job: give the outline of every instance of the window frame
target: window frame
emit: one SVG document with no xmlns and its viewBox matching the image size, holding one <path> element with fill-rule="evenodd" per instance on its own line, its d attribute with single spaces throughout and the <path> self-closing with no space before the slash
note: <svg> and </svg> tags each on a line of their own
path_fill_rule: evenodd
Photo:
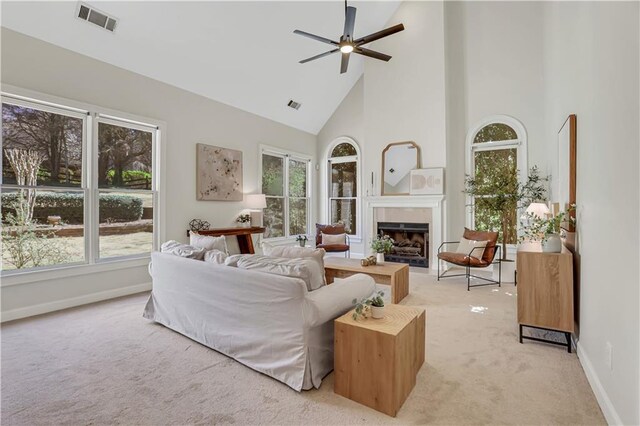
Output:
<svg viewBox="0 0 640 426">
<path fill-rule="evenodd" d="M 165 167 L 164 145 L 162 136 L 166 133 L 166 123 L 162 121 L 135 115 L 90 104 L 45 94 L 11 85 L 3 84 L 0 93 L 0 103 L 7 103 L 83 119 L 82 156 L 82 182 L 80 187 L 37 186 L 32 189 L 61 192 L 82 192 L 84 196 L 84 241 L 85 261 L 21 269 L 15 269 L 0 271 L 2 278 L 1 287 L 45 280 L 51 277 L 61 278 L 102 271 L 107 267 L 110 271 L 146 264 L 150 258 L 150 253 L 144 253 L 99 259 L 99 234 L 97 163 L 98 142 L 97 138 L 98 118 L 111 120 L 116 119 L 120 126 L 145 126 L 145 130 L 153 129 L 152 156 L 152 188 L 154 196 L 152 251 L 158 249 L 165 234 L 165 201 L 164 197 Z M 24 188 L 24 186 L 2 183 L 1 190 Z M 124 189 L 115 192 L 128 192 Z"/>
<path fill-rule="evenodd" d="M 329 144 L 326 155 L 326 174 L 325 183 L 326 205 L 326 222 L 331 223 L 331 200 L 348 200 L 355 199 L 356 219 L 354 234 L 349 234 L 351 242 L 357 243 L 362 241 L 362 216 L 361 211 L 362 187 L 361 176 L 362 172 L 361 165 L 361 152 L 359 146 L 355 140 L 349 137 L 342 136 L 336 139 Z M 356 197 L 331 197 L 332 164 L 337 164 L 349 162 L 355 162 L 356 164 Z M 354 147 L 356 151 L 356 155 L 352 156 L 332 157 L 333 151 L 339 144 L 347 143 Z"/>
<path fill-rule="evenodd" d="M 528 172 L 527 147 L 527 133 L 523 124 L 515 118 L 507 115 L 495 115 L 486 118 L 475 124 L 469 131 L 466 138 L 465 171 L 467 176 L 474 176 L 475 168 L 475 153 L 480 152 L 493 151 L 516 148 L 518 175 L 519 182 L 526 182 Z M 475 136 L 485 127 L 491 124 L 504 124 L 510 127 L 516 132 L 517 138 L 511 140 L 474 143 Z M 475 229 L 475 212 L 473 206 L 473 197 L 466 195 L 465 198 L 467 208 L 466 211 L 466 226 L 471 229 Z M 508 244 L 509 247 L 515 247 L 515 244 Z"/>
<path fill-rule="evenodd" d="M 277 237 L 263 237 L 264 240 L 271 241 L 285 240 L 301 234 L 290 234 L 290 222 L 289 213 L 290 199 L 307 199 L 306 224 L 306 229 L 305 234 L 309 236 L 312 207 L 312 178 L 311 167 L 312 157 L 308 155 L 262 144 L 260 146 L 258 162 L 259 166 L 259 190 L 262 191 L 263 171 L 263 155 L 267 155 L 282 158 L 284 167 L 283 174 L 283 196 L 273 196 L 265 194 L 265 198 L 276 198 L 283 199 L 284 219 L 284 235 Z M 289 161 L 291 160 L 302 162 L 306 162 L 306 172 L 307 176 L 306 187 L 306 197 L 293 197 L 289 195 Z"/>
</svg>

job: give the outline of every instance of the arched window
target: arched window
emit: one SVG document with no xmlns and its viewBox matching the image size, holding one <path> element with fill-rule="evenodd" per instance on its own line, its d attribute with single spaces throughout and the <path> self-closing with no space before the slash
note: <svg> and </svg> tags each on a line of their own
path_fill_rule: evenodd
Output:
<svg viewBox="0 0 640 426">
<path fill-rule="evenodd" d="M 356 144 L 352 139 L 343 137 L 336 140 L 328 152 L 328 178 L 327 182 L 328 206 L 328 218 L 331 223 L 344 223 L 347 232 L 351 235 L 357 235 L 359 227 L 359 216 L 360 205 L 359 197 L 360 177 L 359 150 Z"/>
<path fill-rule="evenodd" d="M 474 126 L 467 135 L 467 146 L 466 173 L 477 181 L 488 183 L 487 186 L 495 185 L 500 187 L 512 185 L 516 185 L 518 180 L 522 181 L 526 180 L 527 170 L 527 161 L 526 132 L 523 125 L 517 120 L 508 116 L 494 116 L 486 119 Z M 500 216 L 486 206 L 480 197 L 473 200 L 468 200 L 471 207 L 467 221 L 467 225 L 478 230 L 502 230 Z M 510 212 L 511 219 L 508 223 L 505 235 L 506 244 L 515 244 L 517 240 L 517 210 Z"/>
</svg>

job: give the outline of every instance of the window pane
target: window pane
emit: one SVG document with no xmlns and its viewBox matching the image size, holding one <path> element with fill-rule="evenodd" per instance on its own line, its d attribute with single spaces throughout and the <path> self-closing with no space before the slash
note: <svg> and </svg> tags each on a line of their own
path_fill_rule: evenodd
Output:
<svg viewBox="0 0 640 426">
<path fill-rule="evenodd" d="M 291 198 L 289 204 L 289 224 L 290 230 L 289 235 L 298 235 L 307 233 L 307 199 L 295 199 Z"/>
<path fill-rule="evenodd" d="M 4 103 L 2 105 L 3 183 L 33 186 L 40 185 L 80 187 L 82 174 L 82 151 L 83 119 Z"/>
<path fill-rule="evenodd" d="M 479 230 L 500 231 L 500 241 L 503 237 L 503 232 L 500 213 L 503 209 L 496 210 L 494 194 L 503 192 L 505 188 L 510 191 L 516 191 L 518 179 L 517 172 L 517 148 L 474 152 L 475 179 L 482 189 L 482 196 L 474 198 L 474 212 L 475 228 Z M 509 206 L 509 211 L 506 217 L 507 224 L 506 229 L 506 243 L 511 244 L 517 243 L 517 223 L 516 219 L 517 213 L 517 206 L 515 201 L 505 201 L 500 204 Z"/>
<path fill-rule="evenodd" d="M 99 147 L 98 158 L 98 184 L 100 188 L 109 188 L 107 187 L 134 189 L 151 189 L 152 169 L 152 132 L 145 131 L 102 123 L 98 124 L 98 143 Z"/>
<path fill-rule="evenodd" d="M 331 157 L 336 157 L 353 156 L 357 155 L 357 153 L 355 147 L 349 143 L 343 143 L 339 144 L 332 150 Z"/>
<path fill-rule="evenodd" d="M 476 135 L 474 139 L 474 143 L 481 143 L 494 141 L 498 141 L 513 140 L 518 139 L 517 134 L 514 129 L 507 125 L 502 123 L 492 123 L 482 128 Z"/>
<path fill-rule="evenodd" d="M 23 189 L 2 192 L 1 196 L 2 232 L 2 270 L 21 269 L 51 265 L 57 265 L 84 261 L 84 227 L 83 223 L 84 197 L 83 192 L 58 192 Z"/>
<path fill-rule="evenodd" d="M 355 235 L 356 229 L 356 199 L 340 200 L 331 199 L 331 223 L 343 223 L 348 234 Z"/>
<path fill-rule="evenodd" d="M 289 195 L 292 197 L 307 197 L 307 161 L 302 161 L 290 159 L 289 162 Z"/>
<path fill-rule="evenodd" d="M 99 197 L 99 257 L 104 258 L 149 253 L 153 248 L 153 194 L 149 193 L 132 194 L 126 193 L 100 192 Z"/>
<path fill-rule="evenodd" d="M 266 154 L 262 154 L 262 191 L 265 195 L 278 196 L 284 196 L 284 158 Z"/>
<path fill-rule="evenodd" d="M 331 180 L 330 197 L 357 197 L 357 162 L 348 162 L 343 163 L 331 164 Z"/>
<path fill-rule="evenodd" d="M 266 197 L 267 207 L 264 211 L 264 225 L 266 229 L 264 235 L 265 238 L 282 237 L 284 236 L 284 198 L 278 198 Z"/>
</svg>

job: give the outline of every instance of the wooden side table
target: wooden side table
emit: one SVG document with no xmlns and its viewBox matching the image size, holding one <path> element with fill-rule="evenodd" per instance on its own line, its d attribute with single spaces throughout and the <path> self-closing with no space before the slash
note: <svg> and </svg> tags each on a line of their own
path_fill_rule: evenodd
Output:
<svg viewBox="0 0 640 426">
<path fill-rule="evenodd" d="M 198 231 L 198 234 L 212 236 L 236 236 L 241 254 L 255 254 L 252 237 L 252 234 L 261 234 L 265 232 L 266 228 L 262 227 L 234 227 L 232 228 L 221 228 Z M 191 231 L 187 230 L 187 236 L 189 236 Z"/>
<path fill-rule="evenodd" d="M 324 261 L 325 267 L 325 272 L 327 283 L 333 283 L 335 278 L 345 278 L 358 273 L 362 273 L 371 276 L 377 283 L 391 286 L 391 300 L 393 304 L 398 303 L 408 295 L 409 291 L 409 265 L 405 264 L 386 262 L 381 265 L 375 265 L 364 267 L 360 264 L 360 260 L 355 259 L 332 257 L 325 257 Z"/>
<path fill-rule="evenodd" d="M 385 306 L 385 316 L 382 320 L 369 318 L 354 320 L 351 311 L 335 320 L 334 369 L 335 375 L 334 392 L 345 397 L 391 416 L 395 416 L 415 385 L 417 373 L 425 361 L 425 310 L 421 308 L 398 305 Z"/>
</svg>

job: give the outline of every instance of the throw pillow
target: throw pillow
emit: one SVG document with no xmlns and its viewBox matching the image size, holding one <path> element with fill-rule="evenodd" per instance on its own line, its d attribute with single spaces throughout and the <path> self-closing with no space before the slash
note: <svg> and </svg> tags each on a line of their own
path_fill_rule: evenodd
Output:
<svg viewBox="0 0 640 426">
<path fill-rule="evenodd" d="M 174 240 L 171 240 L 166 242 L 161 245 L 161 252 L 176 255 L 182 257 L 189 258 L 197 260 L 203 260 L 204 255 L 205 251 L 203 248 L 196 247 L 178 242 Z"/>
<path fill-rule="evenodd" d="M 488 241 L 483 241 L 469 240 L 462 237 L 455 253 L 463 254 L 468 257 L 470 252 L 471 253 L 470 257 L 481 259 L 483 255 L 484 250 L 488 243 Z"/>
<path fill-rule="evenodd" d="M 320 271 L 316 262 L 311 259 L 299 259 L 281 258 L 265 256 L 252 256 L 241 258 L 238 262 L 238 268 L 290 277 L 299 278 L 304 281 L 308 291 L 313 291 L 325 285 L 321 278 L 324 274 L 324 271 Z"/>
<path fill-rule="evenodd" d="M 265 255 L 273 257 L 290 258 L 297 258 L 312 259 L 317 263 L 319 271 L 321 271 L 323 285 L 326 285 L 326 281 L 324 271 L 324 263 L 323 258 L 326 253 L 324 249 L 318 249 L 295 246 L 263 246 Z"/>
<path fill-rule="evenodd" d="M 250 256 L 252 255 L 238 254 L 233 254 L 235 255 L 230 255 L 225 259 L 224 263 L 226 266 L 237 267 L 238 265 L 238 261 L 242 258 L 246 256 Z"/>
<path fill-rule="evenodd" d="M 346 235 L 345 233 L 339 234 L 327 234 L 323 233 L 321 234 L 322 240 L 322 244 L 325 245 L 345 245 L 346 243 Z"/>
<path fill-rule="evenodd" d="M 217 249 L 226 254 L 228 254 L 226 239 L 224 236 L 215 237 L 213 236 L 201 235 L 192 231 L 190 234 L 190 245 L 202 248 L 206 251 Z"/>
<path fill-rule="evenodd" d="M 214 250 L 210 250 L 205 252 L 204 255 L 204 261 L 207 262 L 220 265 L 224 265 L 227 257 L 228 257 L 227 254 L 219 250 L 215 249 Z"/>
</svg>

